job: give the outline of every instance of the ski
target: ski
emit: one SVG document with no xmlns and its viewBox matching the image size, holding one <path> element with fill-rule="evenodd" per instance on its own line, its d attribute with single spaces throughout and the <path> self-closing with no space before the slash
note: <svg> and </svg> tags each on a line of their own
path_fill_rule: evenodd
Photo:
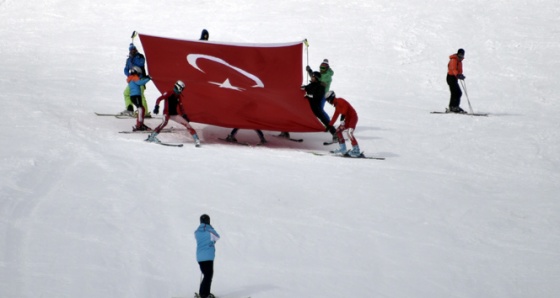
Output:
<svg viewBox="0 0 560 298">
<path fill-rule="evenodd" d="M 98 116 L 120 116 L 120 114 L 113 114 L 107 113 L 103 113 L 93 112 Z"/>
<path fill-rule="evenodd" d="M 251 146 L 251 144 L 243 142 L 236 141 L 232 141 L 222 138 L 217 138 L 220 140 L 228 143 L 240 145 L 245 146 Z"/>
<path fill-rule="evenodd" d="M 138 118 L 134 115 L 128 115 L 117 113 L 118 114 L 110 113 L 103 113 L 93 112 L 98 116 L 112 116 L 118 119 L 134 119 Z M 155 117 L 150 114 L 144 117 L 146 119 L 161 119 L 161 117 Z"/>
<path fill-rule="evenodd" d="M 431 114 L 453 114 L 460 115 L 477 116 L 487 116 L 490 114 L 484 113 L 460 113 L 446 112 L 436 111 L 432 111 Z"/>
<path fill-rule="evenodd" d="M 165 146 L 174 147 L 182 147 L 185 145 L 183 144 L 175 144 L 171 143 L 157 142 L 151 142 L 153 143 Z M 199 147 L 198 145 L 195 147 Z"/>
<path fill-rule="evenodd" d="M 303 142 L 303 139 L 292 138 L 290 137 L 286 137 L 278 135 L 273 135 L 271 136 L 275 136 L 275 137 L 291 141 L 296 142 Z"/>
<path fill-rule="evenodd" d="M 121 131 L 118 133 L 129 134 L 137 134 L 150 133 L 155 132 L 152 130 L 144 130 L 140 131 Z M 165 128 L 159 133 L 168 133 L 172 132 L 177 131 L 176 129 L 172 128 Z"/>
<path fill-rule="evenodd" d="M 197 293 L 195 291 L 194 296 L 194 298 L 201 298 L 201 296 Z M 171 297 L 174 298 L 187 298 L 185 297 Z M 218 298 L 218 296 L 216 296 L 212 294 L 212 295 L 214 298 Z M 252 297 L 248 297 L 246 298 L 250 298 Z"/>
<path fill-rule="evenodd" d="M 310 153 L 317 156 L 324 156 L 341 157 L 345 158 L 364 159 L 384 160 L 386 159 L 382 157 L 377 157 L 365 156 L 363 152 L 357 157 L 353 157 L 346 153 L 347 154 L 342 155 L 338 154 L 326 153 L 312 152 L 308 152 Z"/>
<path fill-rule="evenodd" d="M 115 115 L 115 118 L 120 119 L 134 119 L 138 118 L 136 116 L 124 115 Z M 156 117 L 149 115 L 147 116 L 145 116 L 144 119 L 161 119 L 161 117 Z"/>
</svg>

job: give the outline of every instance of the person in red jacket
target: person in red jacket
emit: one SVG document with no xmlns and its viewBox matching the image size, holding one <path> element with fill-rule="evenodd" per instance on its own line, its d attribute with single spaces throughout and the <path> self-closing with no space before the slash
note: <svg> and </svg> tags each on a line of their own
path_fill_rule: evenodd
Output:
<svg viewBox="0 0 560 298">
<path fill-rule="evenodd" d="M 451 93 L 449 105 L 448 112 L 459 113 L 467 113 L 459 107 L 462 94 L 461 88 L 458 83 L 458 80 L 463 80 L 466 78 L 463 74 L 462 62 L 464 58 L 465 53 L 464 49 L 459 49 L 457 53 L 449 56 L 450 60 L 448 64 L 448 70 L 446 80 L 448 85 Z"/>
<path fill-rule="evenodd" d="M 334 113 L 329 124 L 332 127 L 336 121 L 339 115 L 341 115 L 341 120 L 336 132 L 337 133 L 340 148 L 336 150 L 330 152 L 332 153 L 339 153 L 343 155 L 348 155 L 352 157 L 359 157 L 362 155 L 357 141 L 353 133 L 356 127 L 358 120 L 358 114 L 349 102 L 342 98 L 337 98 L 335 92 L 331 90 L 325 95 L 326 99 L 329 104 L 333 105 L 335 109 Z M 352 150 L 347 151 L 345 140 L 343 136 L 343 131 L 346 131 L 352 146 Z"/>
<path fill-rule="evenodd" d="M 170 119 L 186 127 L 189 132 L 195 141 L 196 148 L 200 146 L 200 141 L 195 130 L 190 126 L 190 122 L 181 102 L 181 94 L 186 85 L 179 79 L 174 85 L 173 90 L 170 90 L 163 93 L 156 101 L 153 113 L 157 115 L 159 112 L 159 105 L 161 101 L 165 100 L 165 104 L 163 112 L 163 119 L 161 124 L 157 127 L 154 130 L 146 140 L 149 142 L 159 142 L 157 136 L 166 125 Z"/>
</svg>

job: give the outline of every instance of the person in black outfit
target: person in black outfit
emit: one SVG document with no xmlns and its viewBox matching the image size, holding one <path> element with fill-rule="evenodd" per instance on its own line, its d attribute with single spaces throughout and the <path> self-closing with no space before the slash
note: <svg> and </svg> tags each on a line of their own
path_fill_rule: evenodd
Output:
<svg viewBox="0 0 560 298">
<path fill-rule="evenodd" d="M 302 86 L 302 90 L 307 91 L 305 96 L 308 100 L 311 108 L 316 117 L 322 122 L 326 129 L 325 131 L 330 132 L 333 137 L 333 140 L 339 140 L 336 136 L 336 129 L 329 124 L 330 120 L 329 118 L 325 116 L 324 110 L 323 110 L 321 102 L 324 97 L 325 93 L 325 86 L 322 85 L 320 81 L 321 76 L 321 72 L 313 72 L 311 79 L 311 83 L 305 86 Z"/>
<path fill-rule="evenodd" d="M 465 54 L 464 49 L 459 49 L 456 54 L 449 55 L 450 60 L 448 64 L 448 70 L 446 80 L 450 90 L 450 98 L 448 112 L 459 113 L 467 113 L 459 107 L 461 99 L 462 93 L 461 89 L 459 85 L 458 80 L 464 80 L 462 62 L 464 58 Z"/>
</svg>

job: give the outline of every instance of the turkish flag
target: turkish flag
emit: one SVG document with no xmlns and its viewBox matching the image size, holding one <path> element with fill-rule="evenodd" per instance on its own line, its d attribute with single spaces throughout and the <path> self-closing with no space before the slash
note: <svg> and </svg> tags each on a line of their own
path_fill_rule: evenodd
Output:
<svg viewBox="0 0 560 298">
<path fill-rule="evenodd" d="M 164 38 L 140 34 L 149 72 L 158 90 L 162 93 L 171 89 L 177 80 L 182 80 L 186 86 L 183 92 L 182 102 L 191 121 L 225 127 L 298 132 L 311 132 L 324 131 L 324 127 L 313 113 L 301 89 L 302 77 L 302 58 L 303 42 L 287 44 L 228 44 L 205 41 L 192 41 Z"/>
</svg>

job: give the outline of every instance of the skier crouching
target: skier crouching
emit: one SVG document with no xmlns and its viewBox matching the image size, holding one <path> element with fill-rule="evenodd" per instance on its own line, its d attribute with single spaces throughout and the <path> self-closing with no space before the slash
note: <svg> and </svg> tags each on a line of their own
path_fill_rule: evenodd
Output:
<svg viewBox="0 0 560 298">
<path fill-rule="evenodd" d="M 179 79 L 174 85 L 173 90 L 170 90 L 163 93 L 156 101 L 153 113 L 157 115 L 159 112 L 159 103 L 163 100 L 165 100 L 165 104 L 163 112 L 163 119 L 161 124 L 157 127 L 154 130 L 146 140 L 149 142 L 160 142 L 157 136 L 168 123 L 170 119 L 186 127 L 186 128 L 192 136 L 195 142 L 196 147 L 200 147 L 200 141 L 195 130 L 190 125 L 188 117 L 184 110 L 181 100 L 181 94 L 186 85 Z M 178 115 L 180 111 L 181 116 Z"/>
<path fill-rule="evenodd" d="M 350 103 L 348 103 L 344 98 L 336 98 L 335 92 L 331 90 L 325 95 L 327 102 L 335 107 L 335 111 L 329 125 L 332 127 L 336 121 L 339 115 L 342 115 L 340 124 L 336 130 L 340 148 L 330 152 L 333 153 L 339 153 L 343 155 L 347 154 L 352 157 L 359 157 L 362 155 L 357 141 L 353 133 L 356 127 L 358 121 L 358 117 L 357 113 Z M 345 140 L 343 136 L 343 131 L 346 131 L 352 146 L 352 150 L 347 151 Z"/>
</svg>

